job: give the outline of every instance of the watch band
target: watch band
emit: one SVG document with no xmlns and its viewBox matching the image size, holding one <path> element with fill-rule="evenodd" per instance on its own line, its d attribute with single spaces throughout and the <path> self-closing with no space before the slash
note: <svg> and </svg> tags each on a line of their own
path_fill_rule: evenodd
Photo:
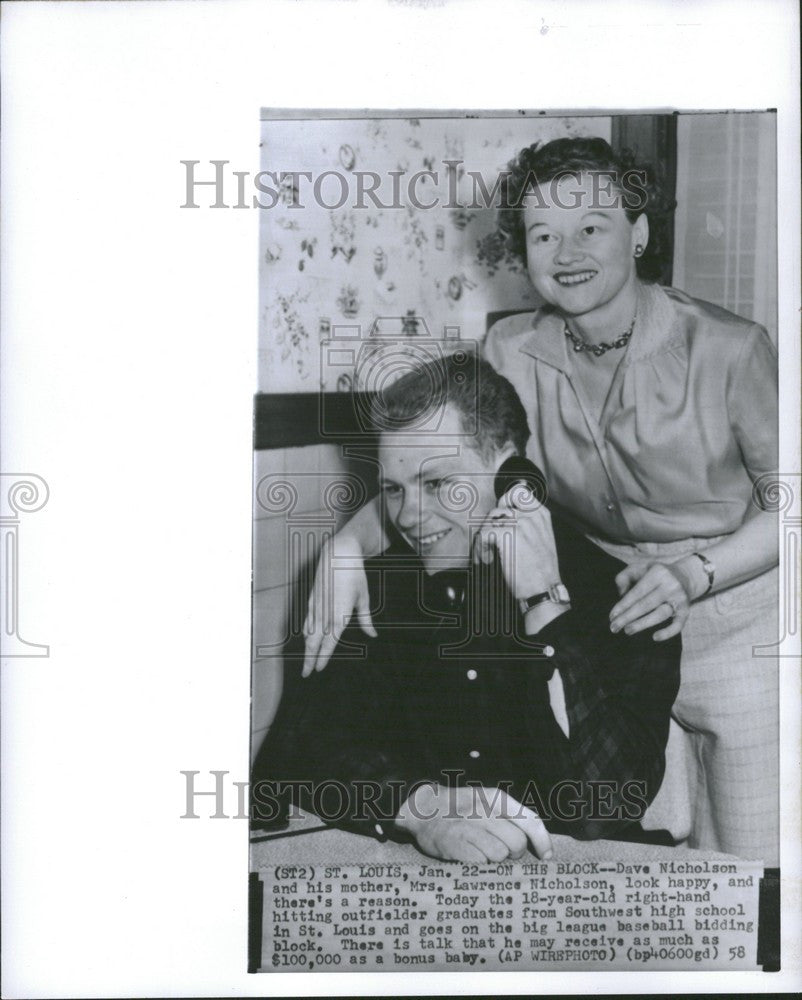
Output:
<svg viewBox="0 0 802 1000">
<path fill-rule="evenodd" d="M 519 600 L 520 609 L 523 614 L 535 607 L 547 601 L 551 601 L 558 604 L 566 604 L 570 603 L 570 596 L 566 587 L 560 582 L 551 585 L 547 591 L 524 598 Z"/>
<path fill-rule="evenodd" d="M 702 597 L 711 591 L 715 578 L 715 566 L 708 558 L 701 553 L 697 552 L 693 552 L 692 555 L 696 557 L 701 561 L 703 569 L 708 579 L 708 586 Z"/>
</svg>

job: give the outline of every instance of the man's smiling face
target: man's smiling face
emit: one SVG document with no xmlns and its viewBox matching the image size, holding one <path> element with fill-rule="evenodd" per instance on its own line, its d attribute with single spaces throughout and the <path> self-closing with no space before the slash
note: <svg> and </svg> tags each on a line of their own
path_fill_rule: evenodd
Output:
<svg viewBox="0 0 802 1000">
<path fill-rule="evenodd" d="M 381 485 L 387 514 L 393 524 L 421 558 L 427 571 L 431 573 L 469 564 L 474 530 L 495 505 L 494 476 L 501 462 L 509 454 L 496 452 L 487 458 L 475 448 L 476 440 L 465 436 L 458 410 L 447 404 L 438 430 L 429 434 L 413 436 L 403 431 L 383 433 L 380 440 Z"/>
</svg>

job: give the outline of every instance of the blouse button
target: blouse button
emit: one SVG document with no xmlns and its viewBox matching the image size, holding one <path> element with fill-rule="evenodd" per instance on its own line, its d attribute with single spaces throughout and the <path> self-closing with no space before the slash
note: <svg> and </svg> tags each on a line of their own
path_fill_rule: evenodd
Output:
<svg viewBox="0 0 802 1000">
<path fill-rule="evenodd" d="M 546 645 L 543 649 L 543 655 L 549 658 L 553 657 L 555 655 L 555 651 L 554 647 L 550 645 Z"/>
<path fill-rule="evenodd" d="M 615 505 L 611 502 L 606 505 L 606 506 L 607 511 L 611 513 L 615 511 Z"/>
<path fill-rule="evenodd" d="M 478 675 L 476 670 L 472 669 L 469 669 L 466 674 L 467 678 L 472 681 L 476 679 Z"/>
<path fill-rule="evenodd" d="M 478 759 L 480 756 L 480 752 L 477 750 L 473 750 L 469 751 L 469 757 L 473 759 Z"/>
</svg>

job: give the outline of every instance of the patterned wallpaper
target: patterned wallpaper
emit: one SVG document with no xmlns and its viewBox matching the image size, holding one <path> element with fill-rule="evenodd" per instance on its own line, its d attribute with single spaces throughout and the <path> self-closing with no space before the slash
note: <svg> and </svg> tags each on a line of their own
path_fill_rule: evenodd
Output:
<svg viewBox="0 0 802 1000">
<path fill-rule="evenodd" d="M 416 118 L 285 121 L 262 121 L 262 170 L 276 173 L 309 172 L 311 177 L 276 179 L 273 197 L 264 196 L 260 219 L 260 318 L 259 391 L 266 392 L 314 392 L 319 389 L 348 391 L 356 383 L 370 387 L 370 367 L 363 362 L 378 345 L 435 342 L 482 339 L 488 311 L 534 308 L 536 300 L 521 264 L 507 254 L 496 235 L 494 210 L 474 203 L 485 201 L 473 174 L 479 174 L 491 193 L 498 173 L 522 146 L 565 135 L 598 135 L 610 139 L 610 118 L 506 118 Z M 376 207 L 364 190 L 373 184 L 382 207 Z M 436 171 L 436 179 L 424 173 L 411 185 L 416 171 Z M 379 180 L 365 179 L 368 171 L 379 175 Z"/>
</svg>

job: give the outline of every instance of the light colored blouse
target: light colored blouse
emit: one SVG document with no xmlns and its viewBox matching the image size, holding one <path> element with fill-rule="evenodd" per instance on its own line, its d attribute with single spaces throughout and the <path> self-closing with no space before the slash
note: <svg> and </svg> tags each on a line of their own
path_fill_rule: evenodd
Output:
<svg viewBox="0 0 802 1000">
<path fill-rule="evenodd" d="M 595 419 L 574 368 L 562 318 L 548 307 L 499 320 L 489 331 L 483 348 L 486 359 L 515 386 L 524 404 L 532 433 L 527 454 L 547 476 L 551 502 L 586 532 L 618 543 L 669 542 L 691 537 L 710 538 L 731 533 L 741 525 L 751 501 L 754 480 L 776 471 L 778 458 L 777 353 L 763 327 L 675 289 L 641 284 L 636 323 L 599 420 Z"/>
</svg>

